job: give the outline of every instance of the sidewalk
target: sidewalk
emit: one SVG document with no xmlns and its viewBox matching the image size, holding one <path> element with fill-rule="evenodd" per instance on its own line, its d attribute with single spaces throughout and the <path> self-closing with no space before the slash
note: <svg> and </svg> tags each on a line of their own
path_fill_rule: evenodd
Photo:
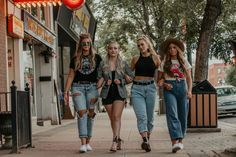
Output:
<svg viewBox="0 0 236 157">
<path fill-rule="evenodd" d="M 179 157 L 235 157 L 236 154 L 226 154 L 222 153 L 225 148 L 236 147 L 236 136 L 232 136 L 236 134 L 236 124 L 231 124 L 220 122 L 219 125 L 222 131 L 215 133 L 188 133 L 184 141 L 185 148 L 175 154 L 171 153 L 171 145 L 166 125 L 165 115 L 157 116 L 155 118 L 155 128 L 151 137 L 151 144 L 152 152 L 147 153 L 142 150 L 140 146 L 142 142 L 137 130 L 136 123 L 136 119 L 132 108 L 125 108 L 122 119 L 122 137 L 125 142 L 123 146 L 123 150 L 113 153 L 109 152 L 112 139 L 112 135 L 108 118 L 107 113 L 101 113 L 97 114 L 94 130 L 94 136 L 91 143 L 94 151 L 83 154 L 79 154 L 79 149 L 80 143 L 78 138 L 76 120 L 63 121 L 61 126 L 39 127 L 33 129 L 33 144 L 36 148 L 25 149 L 21 149 L 21 154 L 7 154 L 5 150 L 4 151 L 0 150 L 0 157 L 15 157 L 13 156 L 21 157 L 76 157 L 80 156 L 89 157 L 106 157 L 110 156 L 117 157 Z"/>
</svg>

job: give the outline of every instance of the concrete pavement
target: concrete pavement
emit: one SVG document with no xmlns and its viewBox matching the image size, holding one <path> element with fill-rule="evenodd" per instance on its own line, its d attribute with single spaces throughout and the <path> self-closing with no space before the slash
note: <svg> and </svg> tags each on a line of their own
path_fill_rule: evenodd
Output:
<svg viewBox="0 0 236 157">
<path fill-rule="evenodd" d="M 147 153 L 142 150 L 140 146 L 142 141 L 138 133 L 136 125 L 136 119 L 132 108 L 125 108 L 122 118 L 122 137 L 124 141 L 123 148 L 122 150 L 115 153 L 109 152 L 112 139 L 112 134 L 107 114 L 105 113 L 98 113 L 96 119 L 94 129 L 94 136 L 91 142 L 94 151 L 83 154 L 79 154 L 80 143 L 78 137 L 76 121 L 74 120 L 64 120 L 60 126 L 52 126 L 47 124 L 43 127 L 39 127 L 33 126 L 33 143 L 36 148 L 22 149 L 20 154 L 8 154 L 9 150 L 0 150 L 0 157 L 13 157 L 15 156 L 20 157 L 76 157 L 80 156 L 89 157 L 95 156 L 98 157 L 109 157 L 107 156 L 120 157 L 160 157 L 236 157 L 236 154 L 224 153 L 225 148 L 236 147 L 236 124 L 228 124 L 230 123 L 219 122 L 219 127 L 221 128 L 221 132 L 207 133 L 188 133 L 184 141 L 185 148 L 175 154 L 171 153 L 171 145 L 164 115 L 158 116 L 156 113 L 155 122 L 155 128 L 150 139 L 152 151 Z"/>
</svg>

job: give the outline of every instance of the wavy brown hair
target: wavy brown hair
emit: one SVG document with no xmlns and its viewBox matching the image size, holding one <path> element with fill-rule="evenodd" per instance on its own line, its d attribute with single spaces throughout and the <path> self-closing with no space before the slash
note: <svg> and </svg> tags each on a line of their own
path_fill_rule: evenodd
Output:
<svg viewBox="0 0 236 157">
<path fill-rule="evenodd" d="M 92 45 L 92 40 L 89 33 L 82 33 L 84 34 L 80 34 L 79 38 L 80 36 L 79 42 L 77 46 L 77 49 L 75 55 L 76 58 L 75 63 L 75 70 L 81 69 L 82 67 L 81 63 L 82 61 L 83 53 L 82 44 L 81 44 L 84 39 L 89 39 L 91 43 L 90 46 L 90 48 L 89 53 L 90 51 L 88 58 L 89 58 L 90 66 L 91 68 L 95 66 L 95 53 L 94 49 Z"/>
<path fill-rule="evenodd" d="M 169 51 L 169 47 L 171 43 L 172 44 L 176 46 L 177 52 L 177 60 L 178 60 L 180 64 L 180 68 L 182 68 L 183 69 L 185 74 L 187 73 L 187 70 L 184 59 L 184 55 L 183 55 L 184 53 L 176 44 L 172 43 L 171 42 L 168 46 L 168 50 L 166 56 L 165 54 L 164 65 L 164 70 L 170 77 L 174 77 L 174 75 L 171 71 L 170 69 L 172 64 L 171 60 L 171 56 Z"/>
</svg>

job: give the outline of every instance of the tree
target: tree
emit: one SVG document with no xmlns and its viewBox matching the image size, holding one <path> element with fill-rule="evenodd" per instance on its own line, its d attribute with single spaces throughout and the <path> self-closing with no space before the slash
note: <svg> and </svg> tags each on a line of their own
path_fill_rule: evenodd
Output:
<svg viewBox="0 0 236 157">
<path fill-rule="evenodd" d="M 227 0 L 223 0 L 225 1 L 222 1 L 222 13 L 217 22 L 215 33 L 212 43 L 210 51 L 210 57 L 214 57 L 225 61 L 226 62 L 230 62 L 231 60 L 231 53 L 232 53 L 230 44 L 229 43 L 230 40 L 236 41 L 236 29 L 235 31 L 236 25 L 236 10 L 235 12 L 236 1 Z"/>
<path fill-rule="evenodd" d="M 96 8 L 96 14 L 99 22 L 98 27 L 98 40 L 100 45 L 104 45 L 108 40 L 112 38 L 116 40 L 124 46 L 126 51 L 130 44 L 130 42 L 132 46 L 135 42 L 137 35 L 144 34 L 148 35 L 152 40 L 157 50 L 161 43 L 168 37 L 177 37 L 185 42 L 185 34 L 188 42 L 187 46 L 192 48 L 196 40 L 199 33 L 199 27 L 201 19 L 201 15 L 202 9 L 205 3 L 204 0 L 197 0 L 193 1 L 187 0 L 132 0 L 100 0 L 99 3 L 95 4 Z M 187 25 L 187 29 L 190 28 L 184 35 L 183 31 L 183 19 L 185 19 Z M 189 50 L 190 53 L 193 52 Z"/>
<path fill-rule="evenodd" d="M 207 79 L 208 69 L 209 50 L 211 45 L 211 41 L 214 34 L 214 30 L 217 19 L 221 13 L 221 9 L 222 5 L 221 4 L 221 0 L 207 0 L 207 2 L 203 19 L 201 26 L 201 30 L 200 34 L 196 56 L 196 66 L 194 80 L 198 82 L 199 81 L 203 81 L 201 80 Z"/>
<path fill-rule="evenodd" d="M 236 87 L 236 67 L 235 66 L 231 66 L 226 72 L 226 83 L 232 85 Z"/>
<path fill-rule="evenodd" d="M 137 35 L 146 34 L 151 38 L 157 50 L 158 50 L 161 43 L 168 37 L 176 37 L 186 43 L 187 56 L 190 63 L 192 62 L 192 55 L 198 47 L 199 52 L 197 59 L 207 63 L 208 58 L 214 56 L 220 59 L 224 59 L 227 63 L 230 59 L 230 54 L 229 45 L 227 41 L 231 39 L 231 36 L 236 34 L 235 27 L 236 29 L 236 13 L 235 11 L 236 1 L 228 0 L 222 1 L 222 13 L 215 22 L 208 23 L 207 19 L 212 20 L 211 17 L 206 17 L 207 13 L 216 11 L 210 7 L 206 7 L 206 4 L 212 2 L 216 3 L 220 0 L 215 1 L 197 0 L 133 0 L 101 0 L 99 1 L 94 1 L 94 10 L 98 22 L 97 33 L 97 40 L 99 44 L 99 50 L 104 52 L 104 45 L 110 40 L 117 40 L 120 44 L 128 59 L 131 56 L 138 53 L 135 48 Z M 202 72 L 204 76 L 203 78 L 206 78 L 208 65 L 197 62 L 196 68 L 204 70 L 202 71 L 197 70 L 197 75 Z M 213 31 L 209 31 L 209 34 L 204 34 L 210 39 L 204 37 L 202 34 L 200 38 L 200 32 L 203 33 L 208 27 L 203 25 L 211 25 L 215 27 L 209 27 Z M 206 42 L 210 42 L 206 45 L 204 43 Z"/>
</svg>

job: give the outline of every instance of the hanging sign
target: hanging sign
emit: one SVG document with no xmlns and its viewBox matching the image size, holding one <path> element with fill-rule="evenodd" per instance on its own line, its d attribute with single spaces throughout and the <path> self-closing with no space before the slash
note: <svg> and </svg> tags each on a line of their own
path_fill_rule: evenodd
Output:
<svg viewBox="0 0 236 157">
<path fill-rule="evenodd" d="M 19 38 L 23 39 L 24 37 L 24 25 L 23 21 L 22 21 L 15 16 L 11 14 L 8 17 L 8 35 L 13 37 L 15 38 Z"/>
</svg>

